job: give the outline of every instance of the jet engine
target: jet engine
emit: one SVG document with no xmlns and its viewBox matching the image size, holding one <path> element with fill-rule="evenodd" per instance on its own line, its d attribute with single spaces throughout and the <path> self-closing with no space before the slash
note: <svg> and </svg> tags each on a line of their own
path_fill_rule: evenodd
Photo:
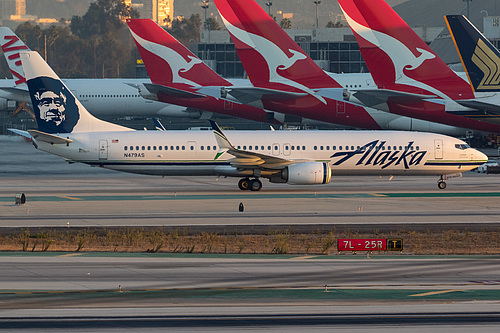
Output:
<svg viewBox="0 0 500 333">
<path fill-rule="evenodd" d="M 302 185 L 325 184 L 329 183 L 331 179 L 331 168 L 328 163 L 320 162 L 304 162 L 290 165 L 281 170 L 278 177 L 273 177 L 269 180 L 272 182 L 284 182 L 297 185 Z"/>
</svg>

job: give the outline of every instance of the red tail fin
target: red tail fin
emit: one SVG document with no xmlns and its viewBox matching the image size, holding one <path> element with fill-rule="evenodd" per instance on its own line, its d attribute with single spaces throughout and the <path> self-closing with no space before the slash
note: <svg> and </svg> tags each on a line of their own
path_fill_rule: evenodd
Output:
<svg viewBox="0 0 500 333">
<path fill-rule="evenodd" d="M 156 84 L 167 85 L 173 85 L 181 87 L 186 84 L 188 87 L 199 86 L 230 86 L 231 84 L 220 76 L 206 65 L 190 51 L 164 30 L 153 21 L 149 19 L 128 19 L 127 23 L 138 48 L 152 82 Z"/>
<path fill-rule="evenodd" d="M 458 99 L 473 98 L 473 94 L 469 84 L 455 74 L 402 19 L 384 0 L 340 0 L 338 1 L 357 40 L 364 59 L 377 85 L 382 88 L 421 93 L 425 91 L 446 98 Z"/>
<path fill-rule="evenodd" d="M 216 5 L 228 30 L 231 35 L 239 56 L 250 79 L 254 85 L 275 88 L 279 85 L 294 87 L 300 89 L 309 88 L 309 89 L 330 87 L 328 88 L 341 87 L 338 83 L 325 73 L 274 21 L 254 0 L 215 0 Z"/>
</svg>

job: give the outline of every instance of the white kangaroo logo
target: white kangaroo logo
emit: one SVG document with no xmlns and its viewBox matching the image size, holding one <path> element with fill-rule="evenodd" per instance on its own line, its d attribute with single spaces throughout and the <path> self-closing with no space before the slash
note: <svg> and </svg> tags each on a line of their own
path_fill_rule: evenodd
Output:
<svg viewBox="0 0 500 333">
<path fill-rule="evenodd" d="M 258 35 L 245 31 L 234 26 L 221 14 L 222 19 L 228 30 L 232 35 L 243 43 L 253 48 L 262 55 L 268 65 L 269 73 L 269 82 L 279 83 L 291 86 L 297 88 L 310 94 L 325 104 L 327 104 L 326 100 L 322 97 L 317 95 L 313 90 L 297 82 L 279 75 L 278 70 L 285 70 L 293 66 L 298 61 L 307 59 L 306 55 L 299 51 L 289 49 L 288 51 L 292 53 L 292 57 L 290 57 L 280 48 L 275 44 L 268 40 Z"/>
<path fill-rule="evenodd" d="M 436 56 L 432 53 L 426 50 L 419 48 L 415 48 L 421 54 L 417 57 L 409 50 L 407 46 L 398 40 L 386 34 L 371 29 L 360 24 L 350 17 L 344 9 L 342 8 L 347 21 L 353 30 L 363 38 L 369 42 L 375 45 L 386 53 L 390 58 L 393 64 L 396 74 L 394 82 L 409 85 L 423 89 L 433 93 L 438 96 L 444 99 L 450 99 L 444 93 L 422 82 L 411 78 L 404 74 L 404 70 L 414 70 L 418 68 L 427 60 L 434 59 Z"/>
<path fill-rule="evenodd" d="M 185 73 L 190 71 L 195 65 L 203 63 L 201 60 L 188 54 L 190 61 L 186 61 L 179 53 L 172 49 L 164 45 L 159 44 L 148 41 L 142 38 L 136 34 L 131 30 L 134 39 L 144 48 L 150 52 L 160 57 L 171 67 L 172 73 L 172 83 L 181 83 L 186 84 L 190 86 L 200 86 L 197 83 L 182 77 L 178 73 Z"/>
</svg>

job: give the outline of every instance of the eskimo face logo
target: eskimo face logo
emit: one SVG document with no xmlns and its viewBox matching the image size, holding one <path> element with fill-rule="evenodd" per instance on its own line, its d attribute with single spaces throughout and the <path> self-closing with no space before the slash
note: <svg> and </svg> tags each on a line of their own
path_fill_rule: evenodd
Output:
<svg viewBox="0 0 500 333">
<path fill-rule="evenodd" d="M 35 100 L 39 103 L 37 105 L 40 112 L 40 120 L 47 122 L 53 122 L 57 127 L 66 119 L 65 110 L 66 102 L 67 98 L 62 92 L 58 95 L 51 91 L 46 91 L 44 92 L 37 92 L 34 96 Z"/>
<path fill-rule="evenodd" d="M 78 106 L 73 96 L 59 80 L 47 77 L 39 77 L 28 81 L 29 90 L 34 92 L 32 95 L 32 102 L 36 117 L 39 130 L 48 133 L 71 133 L 79 118 Z"/>
<path fill-rule="evenodd" d="M 404 151 L 398 150 L 385 150 L 386 141 L 375 140 L 366 144 L 355 151 L 338 152 L 332 155 L 331 158 L 342 157 L 332 165 L 339 165 L 356 156 L 360 156 L 355 166 L 360 165 L 369 166 L 367 165 L 379 166 L 384 169 L 390 166 L 397 166 L 402 164 L 405 169 L 409 169 L 412 166 L 421 164 L 424 157 L 427 153 L 427 151 L 417 151 L 412 149 L 414 143 L 413 141 L 409 142 Z"/>
<path fill-rule="evenodd" d="M 133 37 L 144 49 L 160 57 L 170 66 L 172 73 L 172 83 L 182 83 L 191 86 L 200 86 L 195 82 L 187 79 L 180 75 L 180 73 L 188 73 L 195 65 L 203 63 L 202 61 L 195 57 L 188 55 L 189 61 L 185 61 L 187 60 L 175 50 L 166 46 L 148 41 L 135 34 L 134 31 L 130 30 Z"/>
</svg>

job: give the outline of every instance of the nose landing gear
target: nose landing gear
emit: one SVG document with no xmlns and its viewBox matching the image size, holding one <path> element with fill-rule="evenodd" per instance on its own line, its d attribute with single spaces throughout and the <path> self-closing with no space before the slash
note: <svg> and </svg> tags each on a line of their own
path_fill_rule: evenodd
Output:
<svg viewBox="0 0 500 333">
<path fill-rule="evenodd" d="M 262 188 L 262 183 L 258 178 L 252 179 L 251 180 L 248 178 L 243 178 L 238 182 L 238 186 L 240 190 L 260 191 Z"/>
</svg>

